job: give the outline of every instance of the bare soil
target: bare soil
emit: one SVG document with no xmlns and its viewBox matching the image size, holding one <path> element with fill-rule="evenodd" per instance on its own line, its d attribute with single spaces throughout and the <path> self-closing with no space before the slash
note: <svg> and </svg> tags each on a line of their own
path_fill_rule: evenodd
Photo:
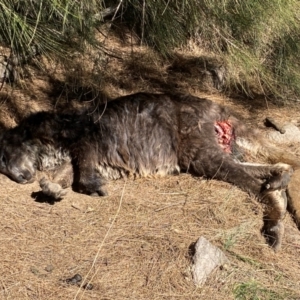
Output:
<svg viewBox="0 0 300 300">
<path fill-rule="evenodd" d="M 268 247 L 260 233 L 263 214 L 262 207 L 256 200 L 232 185 L 223 182 L 194 178 L 187 174 L 172 177 L 117 181 L 108 183 L 109 196 L 98 198 L 78 194 L 70 190 L 62 201 L 50 203 L 38 197 L 39 185 L 35 183 L 28 185 L 19 185 L 0 174 L 0 299 L 107 299 L 280 299 L 300 299 L 300 233 L 288 213 L 285 220 L 286 232 L 282 250 L 276 254 Z M 218 93 L 195 67 L 190 74 L 168 71 L 168 64 L 162 62 L 146 49 L 130 45 L 116 38 L 108 42 L 123 59 L 107 56 L 106 73 L 98 81 L 102 93 L 90 101 L 103 100 L 103 94 L 112 97 L 142 91 L 157 91 L 168 90 L 190 92 L 230 106 L 253 125 L 263 126 L 263 120 L 268 114 L 281 121 L 300 121 L 300 108 L 295 104 L 277 106 L 268 99 L 254 99 L 230 98 Z M 30 69 L 31 76 L 24 78 L 19 86 L 4 85 L 0 97 L 0 124 L 2 128 L 14 126 L 26 115 L 39 110 L 48 110 L 68 106 L 83 105 L 76 96 L 76 81 L 64 74 L 53 72 L 58 69 L 49 63 L 47 74 L 34 68 Z M 203 287 L 194 286 L 191 274 L 191 247 L 201 235 L 224 251 L 231 263 L 214 272 Z M 90 282 L 94 287 L 89 291 L 65 281 L 79 273 L 83 278 L 81 286 Z M 83 77 L 78 82 L 90 87 L 96 82 L 91 79 L 89 66 L 81 67 Z M 189 57 L 202 56 L 201 52 L 189 48 Z M 297 145 L 291 145 L 290 149 L 297 152 Z"/>
</svg>

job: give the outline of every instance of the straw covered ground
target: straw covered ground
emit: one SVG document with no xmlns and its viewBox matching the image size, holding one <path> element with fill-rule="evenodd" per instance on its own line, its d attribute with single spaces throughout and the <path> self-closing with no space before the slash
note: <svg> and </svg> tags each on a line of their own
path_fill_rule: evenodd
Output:
<svg viewBox="0 0 300 300">
<path fill-rule="evenodd" d="M 300 299 L 300 234 L 289 214 L 285 217 L 286 232 L 282 250 L 276 254 L 268 247 L 260 233 L 263 213 L 261 205 L 253 198 L 232 185 L 218 181 L 192 177 L 186 173 L 173 177 L 116 181 L 108 184 L 109 197 L 95 198 L 75 193 L 71 189 L 62 201 L 50 203 L 38 197 L 39 185 L 35 183 L 28 185 L 19 185 L 0 174 L 0 299 L 56 299 L 152 299 Z M 143 51 L 124 45 L 123 41 L 116 39 L 109 42 L 118 50 L 122 60 L 111 56 L 107 57 L 106 73 L 99 80 L 102 89 L 112 97 L 140 91 L 178 90 L 208 97 L 220 103 L 229 105 L 253 124 L 261 124 L 265 116 L 271 115 L 282 121 L 300 121 L 298 106 L 290 104 L 279 107 L 267 99 L 257 101 L 225 97 L 203 86 L 203 73 L 197 73 L 196 65 L 191 73 L 168 71 L 169 66 L 162 64 Z M 1 92 L 0 124 L 3 128 L 12 126 L 30 112 L 68 105 L 79 105 L 74 93 L 74 81 L 68 79 L 73 89 L 70 93 L 66 93 L 66 77 L 62 74 L 44 73 L 32 68 L 31 78 L 24 78 L 21 87 L 5 85 Z M 203 287 L 195 287 L 191 274 L 191 247 L 201 235 L 224 251 L 230 263 L 214 272 Z M 93 289 L 84 289 L 78 285 L 73 285 L 65 281 L 77 274 L 82 276 L 81 286 L 90 283 Z M 90 78 L 84 72 L 83 76 L 87 82 Z M 294 144 L 292 150 L 298 151 Z"/>
</svg>

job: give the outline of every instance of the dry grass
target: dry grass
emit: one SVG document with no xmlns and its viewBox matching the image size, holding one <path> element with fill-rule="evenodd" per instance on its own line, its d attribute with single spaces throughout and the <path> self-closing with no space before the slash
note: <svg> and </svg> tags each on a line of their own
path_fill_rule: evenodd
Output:
<svg viewBox="0 0 300 300">
<path fill-rule="evenodd" d="M 259 232 L 262 225 L 262 211 L 260 205 L 236 188 L 226 183 L 196 179 L 182 173 L 180 176 L 161 179 L 111 182 L 109 188 L 110 196 L 98 199 L 70 192 L 64 200 L 53 205 L 35 202 L 30 193 L 39 190 L 37 184 L 22 186 L 16 184 L 1 176 L 1 247 L 1 284 L 0 299 L 226 299 L 234 299 L 234 292 L 241 284 L 253 282 L 282 299 L 300 298 L 299 271 L 299 235 L 289 216 L 285 219 L 288 228 L 282 252 L 276 254 L 266 245 Z M 204 287 L 198 288 L 194 286 L 190 271 L 191 264 L 189 249 L 199 236 L 204 236 L 225 251 L 231 262 L 228 268 L 214 272 Z M 63 281 L 78 273 L 95 286 L 93 290 L 83 290 L 76 286 L 69 285 Z M 45 270 L 51 266 L 51 272 Z"/>
<path fill-rule="evenodd" d="M 263 212 L 259 203 L 240 190 L 226 183 L 193 178 L 186 174 L 160 179 L 143 179 L 111 182 L 108 186 L 109 197 L 94 198 L 69 191 L 66 198 L 54 204 L 36 201 L 34 192 L 40 191 L 38 184 L 18 185 L 0 174 L 0 252 L 0 299 L 54 299 L 154 299 L 300 299 L 299 269 L 300 265 L 300 234 L 288 214 L 285 221 L 286 231 L 282 252 L 276 254 L 268 247 L 260 233 Z M 105 81 L 101 87 L 112 96 L 143 90 L 158 91 L 165 88 L 194 93 L 200 96 L 207 96 L 218 102 L 232 107 L 251 122 L 262 124 L 262 119 L 270 113 L 281 119 L 297 119 L 299 111 L 298 107 L 276 107 L 269 101 L 250 102 L 239 99 L 229 99 L 215 93 L 205 93 L 197 87 L 198 75 L 185 76 L 168 71 L 168 65 L 145 55 L 144 50 L 138 53 L 132 52 L 133 47 L 124 46 L 120 41 L 112 41 L 125 53 L 126 59 L 109 58 Z M 60 94 L 50 85 L 53 79 L 44 75 L 33 80 L 24 80 L 26 88 L 13 89 L 7 86 L 1 91 L 0 122 L 3 127 L 11 126 L 31 112 L 43 109 L 50 109 L 59 104 L 74 105 L 75 94 L 66 99 L 62 90 Z M 193 283 L 190 270 L 191 264 L 190 246 L 201 236 L 205 237 L 224 251 L 231 263 L 225 268 L 216 270 L 203 287 L 196 287 Z M 85 290 L 75 285 L 68 284 L 64 281 L 77 273 L 81 274 L 86 282 L 90 281 L 95 287 L 91 290 Z M 64 77 L 60 74 L 56 79 L 56 83 Z M 67 81 L 68 86 L 75 82 Z M 139 63 L 134 65 L 135 58 Z"/>
</svg>

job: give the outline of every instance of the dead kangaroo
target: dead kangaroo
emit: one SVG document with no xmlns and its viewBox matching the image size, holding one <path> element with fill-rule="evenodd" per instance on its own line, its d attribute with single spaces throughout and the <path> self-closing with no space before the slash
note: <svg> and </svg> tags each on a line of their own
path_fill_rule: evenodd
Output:
<svg viewBox="0 0 300 300">
<path fill-rule="evenodd" d="M 263 232 L 271 246 L 276 250 L 280 248 L 284 230 L 284 226 L 282 220 L 286 212 L 287 202 L 286 190 L 290 181 L 293 170 L 300 167 L 296 158 L 279 150 L 256 133 L 252 133 L 225 108 L 209 100 L 191 96 L 139 93 L 115 99 L 99 109 L 99 114 L 95 113 L 90 115 L 85 112 L 59 113 L 43 112 L 32 115 L 25 119 L 16 127 L 5 131 L 0 138 L 0 172 L 19 183 L 26 183 L 35 180 L 36 171 L 52 171 L 52 178 L 42 178 L 40 184 L 44 193 L 58 199 L 65 194 L 64 188 L 73 185 L 73 190 L 90 195 L 106 195 L 105 184 L 107 180 L 116 179 L 128 176 L 162 176 L 184 172 L 188 172 L 195 176 L 203 176 L 229 182 L 257 197 L 266 206 Z M 235 153 L 241 153 L 241 150 L 265 156 L 271 164 L 254 164 L 240 161 Z M 297 194 L 294 190 L 288 203 L 294 208 L 296 221 L 300 220 L 298 209 Z M 293 189 L 298 188 L 293 183 Z"/>
</svg>

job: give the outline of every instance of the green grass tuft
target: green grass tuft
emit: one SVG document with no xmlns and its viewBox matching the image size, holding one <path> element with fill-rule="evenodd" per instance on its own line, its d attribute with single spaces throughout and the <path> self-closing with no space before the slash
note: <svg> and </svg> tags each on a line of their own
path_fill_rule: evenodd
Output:
<svg viewBox="0 0 300 300">
<path fill-rule="evenodd" d="M 254 281 L 248 281 L 250 282 L 245 282 L 237 284 L 233 291 L 234 297 L 237 300 L 275 300 L 292 299 L 290 298 L 286 298 L 286 295 L 274 291 L 270 289 L 266 288 L 262 286 L 258 283 Z"/>
</svg>

